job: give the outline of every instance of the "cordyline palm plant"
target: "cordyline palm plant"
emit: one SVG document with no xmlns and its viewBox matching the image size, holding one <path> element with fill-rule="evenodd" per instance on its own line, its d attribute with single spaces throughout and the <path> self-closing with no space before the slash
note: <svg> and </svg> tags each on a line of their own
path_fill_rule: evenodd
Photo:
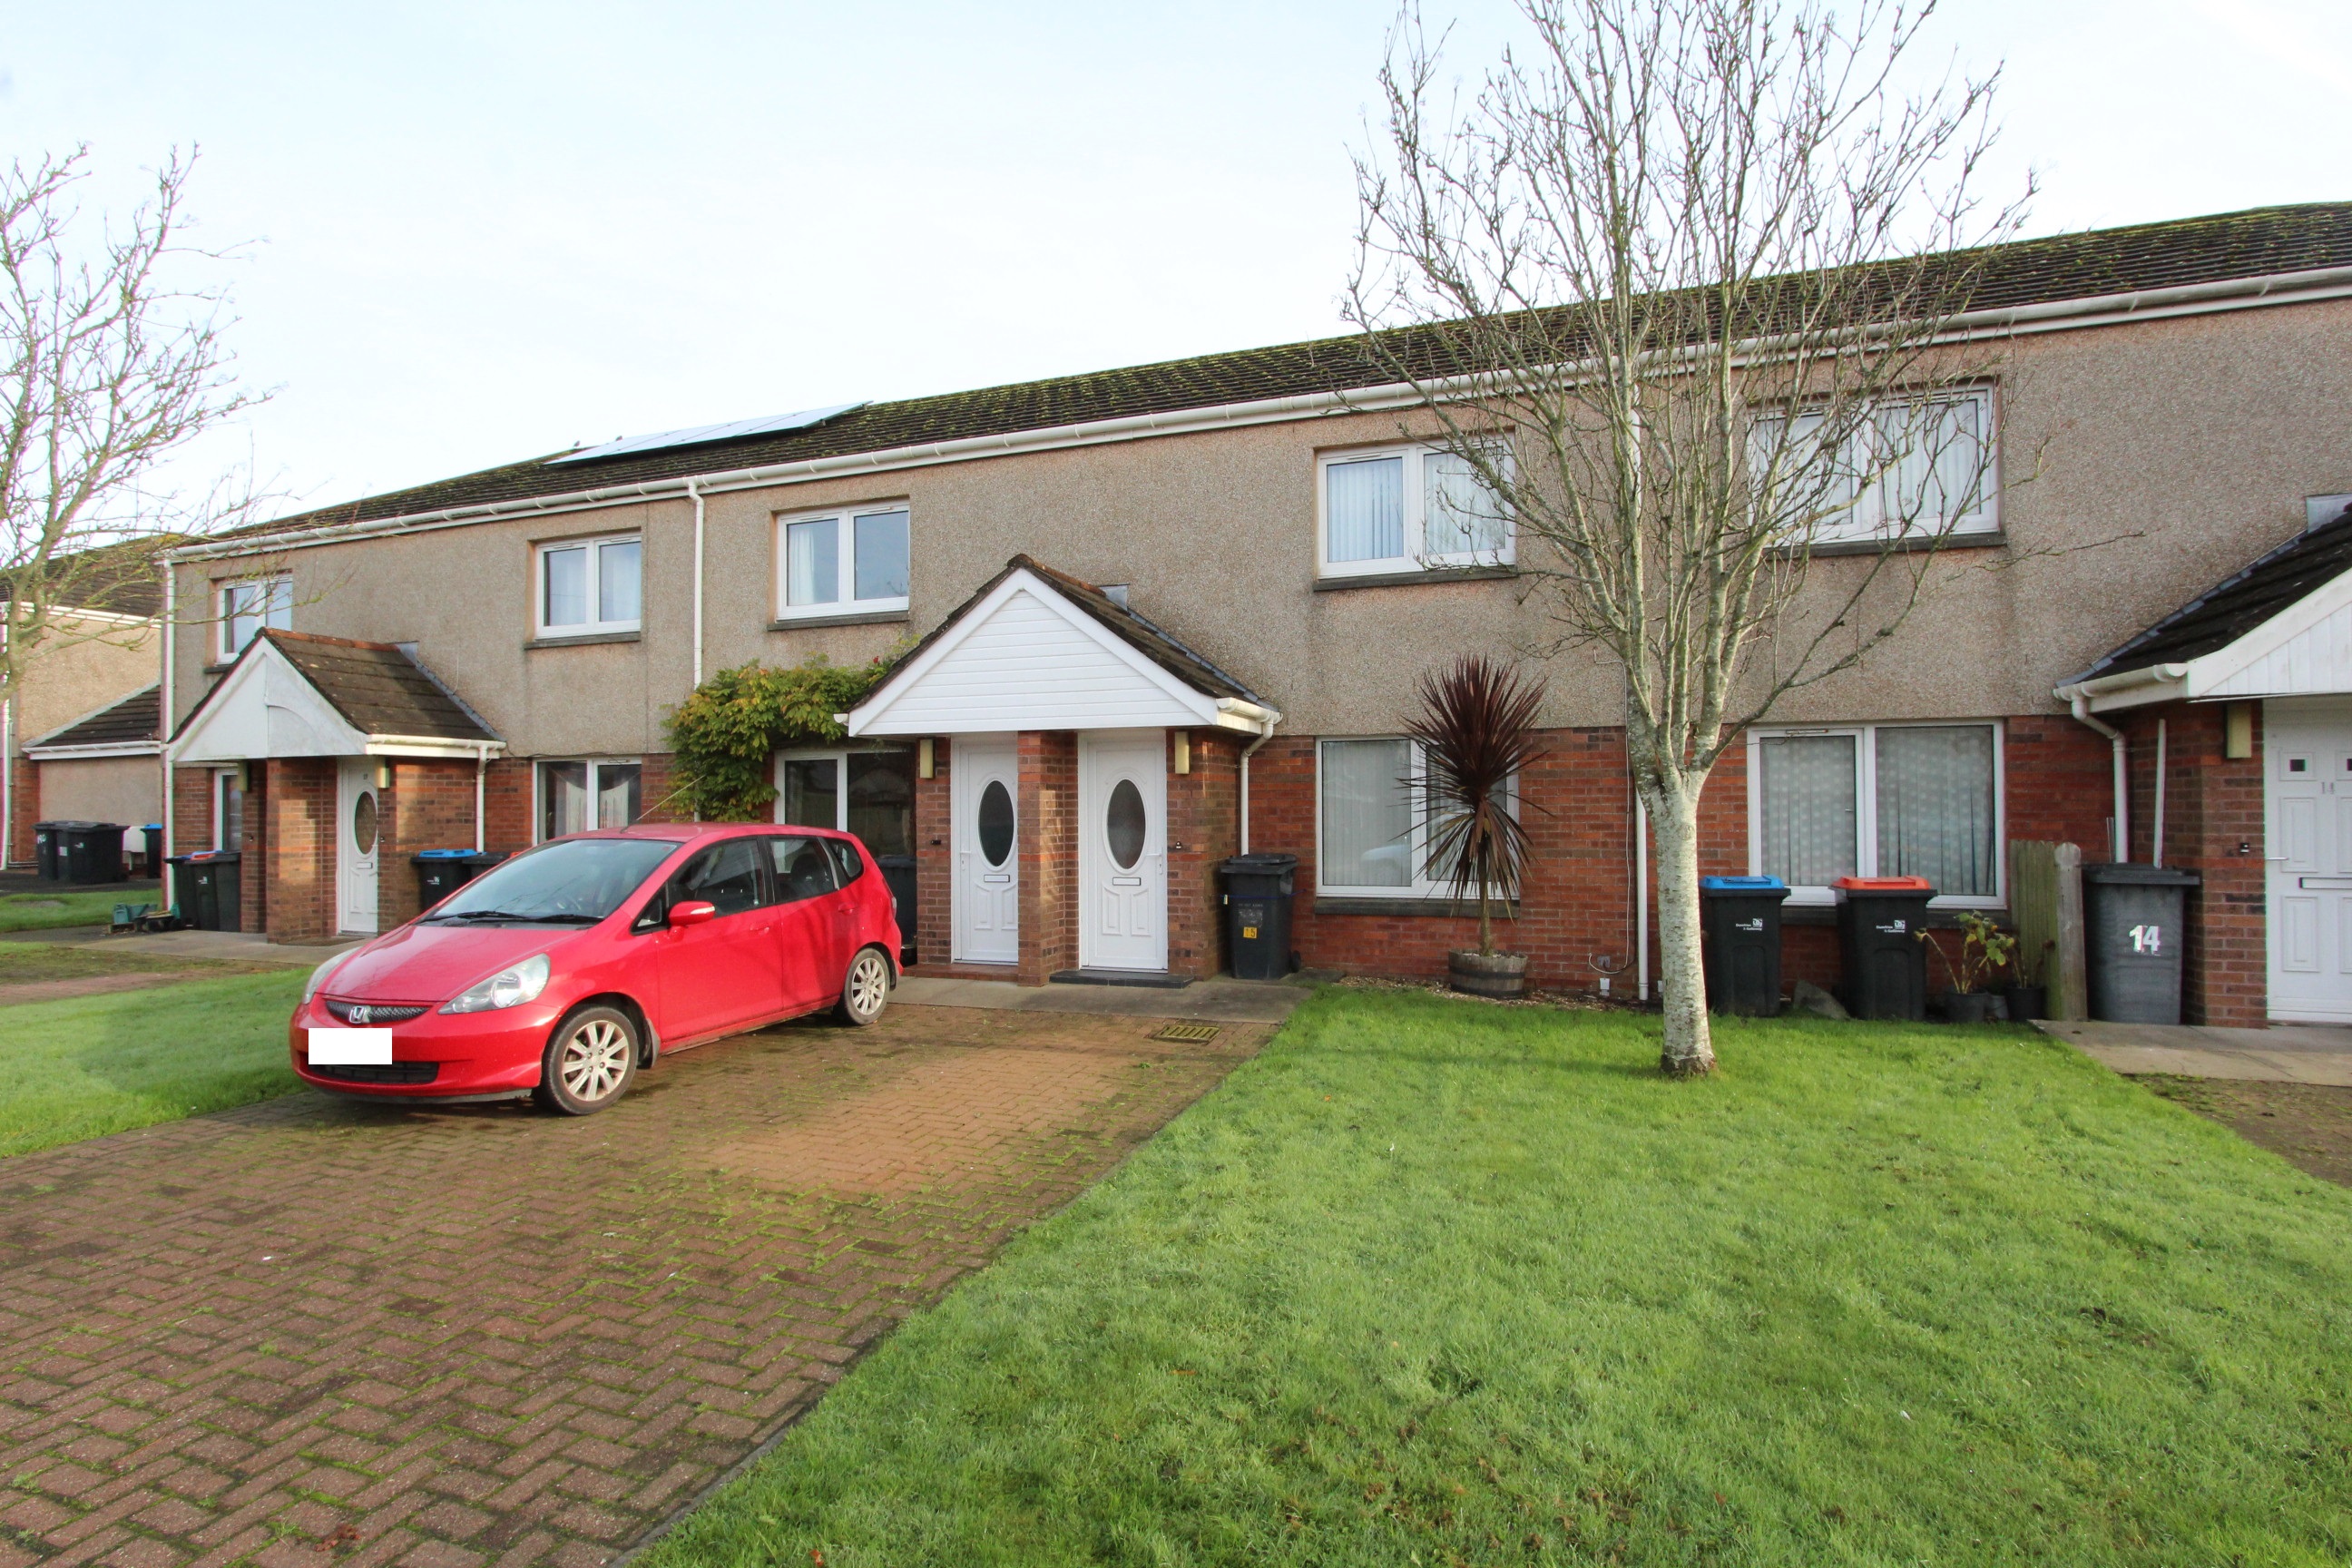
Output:
<svg viewBox="0 0 2352 1568">
<path fill-rule="evenodd" d="M 1494 899 L 1514 900 L 1519 893 L 1528 856 L 1527 830 L 1510 808 L 1512 779 L 1542 753 L 1535 725 L 1544 690 L 1543 682 L 1484 656 L 1464 656 L 1444 670 L 1424 675 L 1419 686 L 1423 710 L 1406 731 L 1422 747 L 1432 822 L 1425 855 L 1429 875 L 1448 883 L 1456 900 L 1475 892 L 1479 913 L 1479 953 L 1495 956 L 1491 910 Z"/>
</svg>

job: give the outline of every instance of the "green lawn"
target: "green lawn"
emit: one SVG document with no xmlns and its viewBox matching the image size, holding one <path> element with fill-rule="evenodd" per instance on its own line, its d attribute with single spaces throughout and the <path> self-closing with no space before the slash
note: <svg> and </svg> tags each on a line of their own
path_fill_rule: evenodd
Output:
<svg viewBox="0 0 2352 1568">
<path fill-rule="evenodd" d="M 0 1007 L 0 1157 L 265 1099 L 300 1087 L 289 1066 L 285 1028 L 307 975 L 294 970 L 181 983 L 152 989 Z"/>
<path fill-rule="evenodd" d="M 32 931 L 108 924 L 117 903 L 157 902 L 161 896 L 154 890 L 129 894 L 120 889 L 93 892 L 61 887 L 57 890 L 0 896 L 0 931 Z"/>
<path fill-rule="evenodd" d="M 1690 1085 L 1661 1079 L 1649 1021 L 1327 989 L 1249 1064 L 1118 1171 L 881 1346 L 759 1466 L 658 1546 L 655 1563 L 868 1565 L 1516 1563 L 2338 1564 L 2352 1546 L 2352 1198 L 2027 1030 L 1778 1022 L 1724 1026 L 1719 1076 Z"/>
</svg>

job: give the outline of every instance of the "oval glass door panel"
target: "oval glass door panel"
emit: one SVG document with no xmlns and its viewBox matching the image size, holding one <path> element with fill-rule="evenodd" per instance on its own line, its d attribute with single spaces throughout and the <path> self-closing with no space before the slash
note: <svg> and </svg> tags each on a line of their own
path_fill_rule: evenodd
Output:
<svg viewBox="0 0 2352 1568">
<path fill-rule="evenodd" d="M 362 792 L 358 797 L 353 808 L 352 820 L 352 838 L 357 850 L 364 856 L 375 847 L 377 833 L 377 805 L 373 792 Z"/>
<path fill-rule="evenodd" d="M 1008 790 L 1001 781 L 992 781 L 983 791 L 977 808 L 977 833 L 979 845 L 989 864 L 999 867 L 1005 863 L 1013 843 L 1015 822 L 1013 804 Z"/>
<path fill-rule="evenodd" d="M 1106 816 L 1107 844 L 1118 867 L 1122 870 L 1132 868 L 1142 855 L 1147 835 L 1146 811 L 1139 790 L 1132 780 L 1123 778 L 1115 785 L 1108 803 Z"/>
</svg>

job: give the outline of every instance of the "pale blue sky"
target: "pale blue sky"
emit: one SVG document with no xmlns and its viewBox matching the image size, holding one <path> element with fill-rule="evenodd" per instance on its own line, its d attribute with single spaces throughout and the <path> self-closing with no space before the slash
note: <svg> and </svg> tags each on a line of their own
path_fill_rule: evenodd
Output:
<svg viewBox="0 0 2352 1568">
<path fill-rule="evenodd" d="M 233 272 L 247 376 L 280 390 L 234 442 L 299 499 L 316 505 L 616 435 L 1257 345 L 1335 331 L 1353 230 L 1349 164 L 1392 6 L 1384 0 L 1184 5 L 473 5 L 0 4 L 0 150 L 17 156 L 89 142 L 118 197 L 121 174 L 190 142 L 205 150 L 194 200 L 211 238 L 261 241 Z M 2042 169 L 2037 232 L 2352 195 L 2352 6 L 2342 0 L 1949 0 L 1938 40 L 1974 68 L 2008 61 L 2006 169 Z M 1462 0 L 1455 58 L 1474 67 L 1505 30 L 1503 5 Z"/>
</svg>

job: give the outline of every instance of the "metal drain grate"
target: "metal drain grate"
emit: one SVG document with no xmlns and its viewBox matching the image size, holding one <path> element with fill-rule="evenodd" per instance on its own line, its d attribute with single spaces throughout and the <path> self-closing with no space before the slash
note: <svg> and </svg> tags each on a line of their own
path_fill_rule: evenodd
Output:
<svg viewBox="0 0 2352 1568">
<path fill-rule="evenodd" d="M 1219 1026 L 1202 1023 L 1178 1022 L 1167 1025 L 1148 1037 L 1160 1041 L 1188 1043 L 1204 1043 L 1214 1039 L 1221 1032 Z"/>
</svg>

